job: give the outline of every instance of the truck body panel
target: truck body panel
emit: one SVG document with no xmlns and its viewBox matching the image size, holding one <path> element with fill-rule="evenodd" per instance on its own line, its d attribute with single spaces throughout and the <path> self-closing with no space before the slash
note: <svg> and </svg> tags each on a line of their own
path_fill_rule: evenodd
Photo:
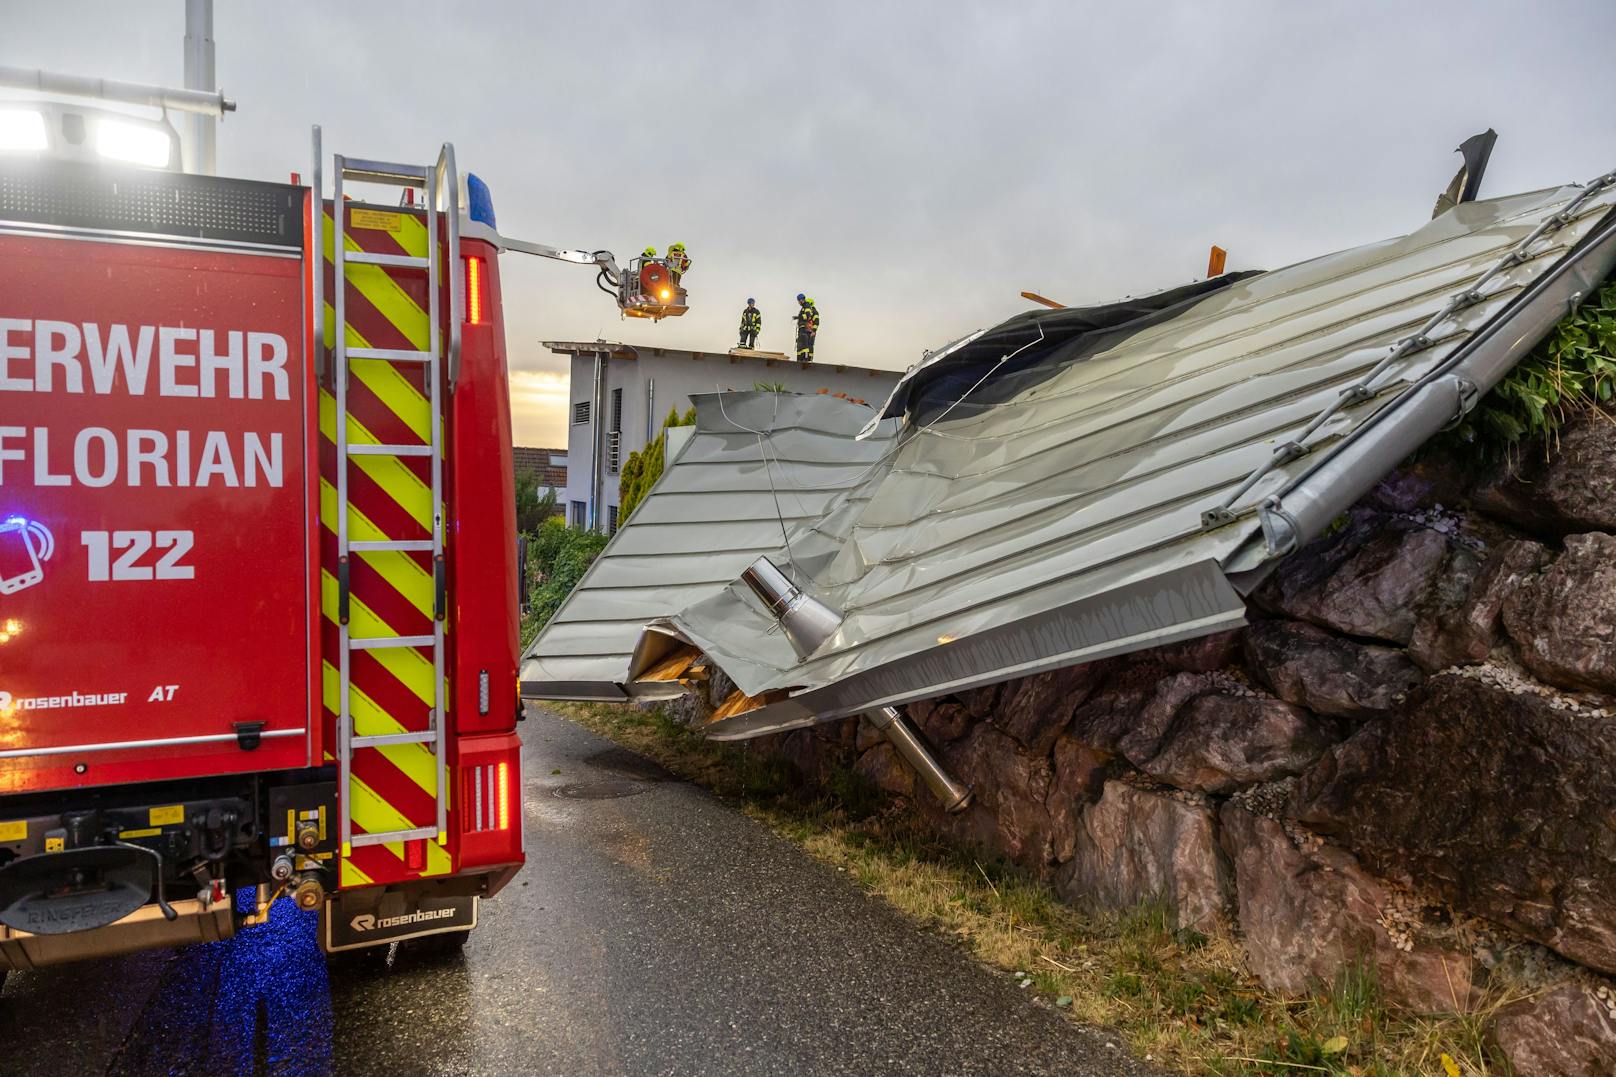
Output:
<svg viewBox="0 0 1616 1077">
<path fill-rule="evenodd" d="M 315 752 L 310 456 L 312 377 L 305 337 L 305 282 L 297 253 L 212 250 L 102 238 L 0 233 L 0 515 L 13 523 L 0 540 L 0 568 L 14 584 L 0 598 L 0 706 L 0 794 L 308 766 Z"/>
</svg>

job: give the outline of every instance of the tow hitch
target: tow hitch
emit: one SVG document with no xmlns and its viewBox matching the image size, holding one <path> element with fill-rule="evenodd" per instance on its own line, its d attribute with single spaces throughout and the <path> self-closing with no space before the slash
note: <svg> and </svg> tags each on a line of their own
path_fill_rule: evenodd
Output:
<svg viewBox="0 0 1616 1077">
<path fill-rule="evenodd" d="M 36 935 L 59 935 L 101 928 L 127 916 L 154 899 L 166 920 L 173 922 L 178 915 L 165 899 L 162 856 L 154 850 L 122 841 L 113 844 L 88 846 L 21 857 L 0 868 L 0 923 L 13 930 Z"/>
</svg>

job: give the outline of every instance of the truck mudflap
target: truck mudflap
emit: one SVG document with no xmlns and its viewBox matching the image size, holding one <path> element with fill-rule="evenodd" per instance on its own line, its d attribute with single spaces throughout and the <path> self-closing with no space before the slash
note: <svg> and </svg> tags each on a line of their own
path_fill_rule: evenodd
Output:
<svg viewBox="0 0 1616 1077">
<path fill-rule="evenodd" d="M 428 894 L 412 889 L 382 891 L 372 890 L 346 891 L 328 896 L 323 910 L 320 936 L 324 950 L 330 953 L 389 944 L 398 941 L 454 932 L 468 932 L 477 926 L 478 896 Z"/>
<path fill-rule="evenodd" d="M 175 916 L 171 920 L 154 904 L 145 905 L 113 923 L 90 930 L 59 934 L 33 934 L 0 924 L 0 972 L 24 971 L 66 962 L 103 958 L 153 949 L 229 939 L 234 935 L 236 924 L 229 895 L 205 903 L 195 898 L 174 901 L 170 907 Z"/>
</svg>

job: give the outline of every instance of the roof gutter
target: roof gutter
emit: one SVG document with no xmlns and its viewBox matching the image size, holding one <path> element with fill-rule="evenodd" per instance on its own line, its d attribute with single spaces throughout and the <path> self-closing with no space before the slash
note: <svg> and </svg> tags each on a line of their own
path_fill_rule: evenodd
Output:
<svg viewBox="0 0 1616 1077">
<path fill-rule="evenodd" d="M 1355 430 L 1340 447 L 1259 508 L 1262 532 L 1247 539 L 1223 565 L 1237 587 L 1249 594 L 1279 559 L 1317 537 L 1332 521 L 1371 490 L 1380 479 L 1440 431 L 1458 422 L 1572 310 L 1616 268 L 1616 214 L 1614 210 L 1580 243 L 1438 367 Z M 1383 422 L 1395 411 L 1397 423 Z"/>
</svg>

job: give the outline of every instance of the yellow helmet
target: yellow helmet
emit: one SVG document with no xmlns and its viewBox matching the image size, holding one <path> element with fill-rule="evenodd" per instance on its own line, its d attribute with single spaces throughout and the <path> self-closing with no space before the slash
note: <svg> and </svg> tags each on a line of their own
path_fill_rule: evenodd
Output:
<svg viewBox="0 0 1616 1077">
<path fill-rule="evenodd" d="M 685 250 L 685 246 L 681 241 L 670 245 L 670 251 L 681 251 Z"/>
<path fill-rule="evenodd" d="M 642 257 L 651 258 L 655 257 L 657 253 L 655 247 L 648 246 L 642 253 Z"/>
</svg>

